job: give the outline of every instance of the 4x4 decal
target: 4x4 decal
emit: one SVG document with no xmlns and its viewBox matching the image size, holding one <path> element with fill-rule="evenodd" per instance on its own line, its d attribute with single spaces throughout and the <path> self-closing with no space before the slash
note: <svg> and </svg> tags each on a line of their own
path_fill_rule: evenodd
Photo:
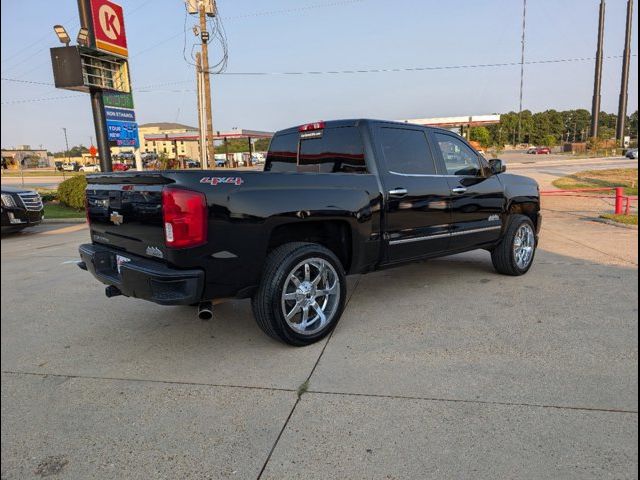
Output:
<svg viewBox="0 0 640 480">
<path fill-rule="evenodd" d="M 207 183 L 213 186 L 216 186 L 220 184 L 233 184 L 239 186 L 243 184 L 244 180 L 240 177 L 204 177 L 200 179 L 200 183 Z"/>
</svg>

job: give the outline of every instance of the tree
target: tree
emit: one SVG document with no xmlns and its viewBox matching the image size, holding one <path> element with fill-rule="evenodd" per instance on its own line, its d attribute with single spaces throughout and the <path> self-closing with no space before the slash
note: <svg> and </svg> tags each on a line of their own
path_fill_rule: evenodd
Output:
<svg viewBox="0 0 640 480">
<path fill-rule="evenodd" d="M 629 118 L 628 123 L 629 133 L 631 137 L 633 137 L 637 138 L 638 134 L 638 110 L 636 110 Z"/>
<path fill-rule="evenodd" d="M 546 135 L 542 140 L 542 144 L 549 147 L 553 147 L 557 145 L 558 141 L 557 137 L 554 135 Z"/>
<path fill-rule="evenodd" d="M 515 144 L 517 141 L 518 115 L 516 112 L 510 112 L 505 114 L 501 115 L 501 120 L 499 124 L 489 126 L 488 129 L 491 135 L 492 140 L 492 144 L 502 146 L 506 144 Z"/>
<path fill-rule="evenodd" d="M 479 142 L 482 147 L 488 147 L 492 144 L 491 140 L 491 132 L 485 127 L 481 126 L 479 127 L 475 127 L 471 128 L 470 133 L 470 138 L 471 140 Z"/>
<path fill-rule="evenodd" d="M 257 151 L 262 152 L 267 151 L 271 140 L 270 138 L 261 138 L 256 141 L 254 145 L 254 150 Z"/>
<path fill-rule="evenodd" d="M 230 153 L 234 153 L 249 152 L 248 139 L 244 138 L 239 139 L 228 139 L 227 142 L 226 151 L 224 143 L 221 144 L 216 147 L 216 151 L 219 153 L 223 153 L 227 151 Z M 253 144 L 252 151 L 266 151 L 269 145 L 270 139 L 259 139 Z"/>
<path fill-rule="evenodd" d="M 83 153 L 87 153 L 90 151 L 83 145 L 78 145 L 70 148 L 68 152 L 66 151 L 55 152 L 53 155 L 57 158 L 66 158 L 67 156 L 72 157 L 81 157 Z"/>
</svg>

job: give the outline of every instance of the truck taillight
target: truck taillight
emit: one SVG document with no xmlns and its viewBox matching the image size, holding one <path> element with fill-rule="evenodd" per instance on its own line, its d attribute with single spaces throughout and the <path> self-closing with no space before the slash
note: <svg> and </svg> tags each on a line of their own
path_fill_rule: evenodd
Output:
<svg viewBox="0 0 640 480">
<path fill-rule="evenodd" d="M 88 195 L 85 190 L 85 198 L 84 200 L 85 208 L 86 221 L 90 226 L 91 222 L 89 208 L 89 204 Z"/>
<path fill-rule="evenodd" d="M 325 122 L 321 121 L 321 122 L 310 123 L 308 124 L 302 125 L 298 128 L 299 132 L 305 132 L 317 130 L 321 130 L 325 128 Z"/>
<path fill-rule="evenodd" d="M 162 200 L 165 241 L 166 247 L 181 248 L 195 247 L 204 244 L 207 239 L 207 209 L 206 198 L 203 193 L 168 187 L 162 190 Z"/>
</svg>

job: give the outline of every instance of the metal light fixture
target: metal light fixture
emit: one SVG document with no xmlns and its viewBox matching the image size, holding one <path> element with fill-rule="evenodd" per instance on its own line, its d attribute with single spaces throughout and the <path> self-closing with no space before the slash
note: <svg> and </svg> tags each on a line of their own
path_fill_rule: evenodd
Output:
<svg viewBox="0 0 640 480">
<path fill-rule="evenodd" d="M 83 27 L 79 29 L 79 32 L 77 38 L 77 43 L 84 46 L 88 46 L 89 42 L 89 32 L 87 28 Z"/>
<path fill-rule="evenodd" d="M 66 44 L 64 45 L 69 46 L 71 40 L 65 28 L 61 25 L 56 25 L 53 27 L 56 34 L 61 43 Z"/>
</svg>

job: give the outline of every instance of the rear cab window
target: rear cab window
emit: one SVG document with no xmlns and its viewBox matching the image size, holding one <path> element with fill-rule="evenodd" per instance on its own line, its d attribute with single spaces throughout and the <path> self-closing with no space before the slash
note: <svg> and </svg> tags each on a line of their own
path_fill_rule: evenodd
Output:
<svg viewBox="0 0 640 480">
<path fill-rule="evenodd" d="M 276 134 L 271 143 L 265 165 L 265 171 L 278 172 L 348 173 L 367 173 L 363 142 L 358 128 L 353 126 L 328 128 L 305 132 L 296 132 Z"/>
</svg>

